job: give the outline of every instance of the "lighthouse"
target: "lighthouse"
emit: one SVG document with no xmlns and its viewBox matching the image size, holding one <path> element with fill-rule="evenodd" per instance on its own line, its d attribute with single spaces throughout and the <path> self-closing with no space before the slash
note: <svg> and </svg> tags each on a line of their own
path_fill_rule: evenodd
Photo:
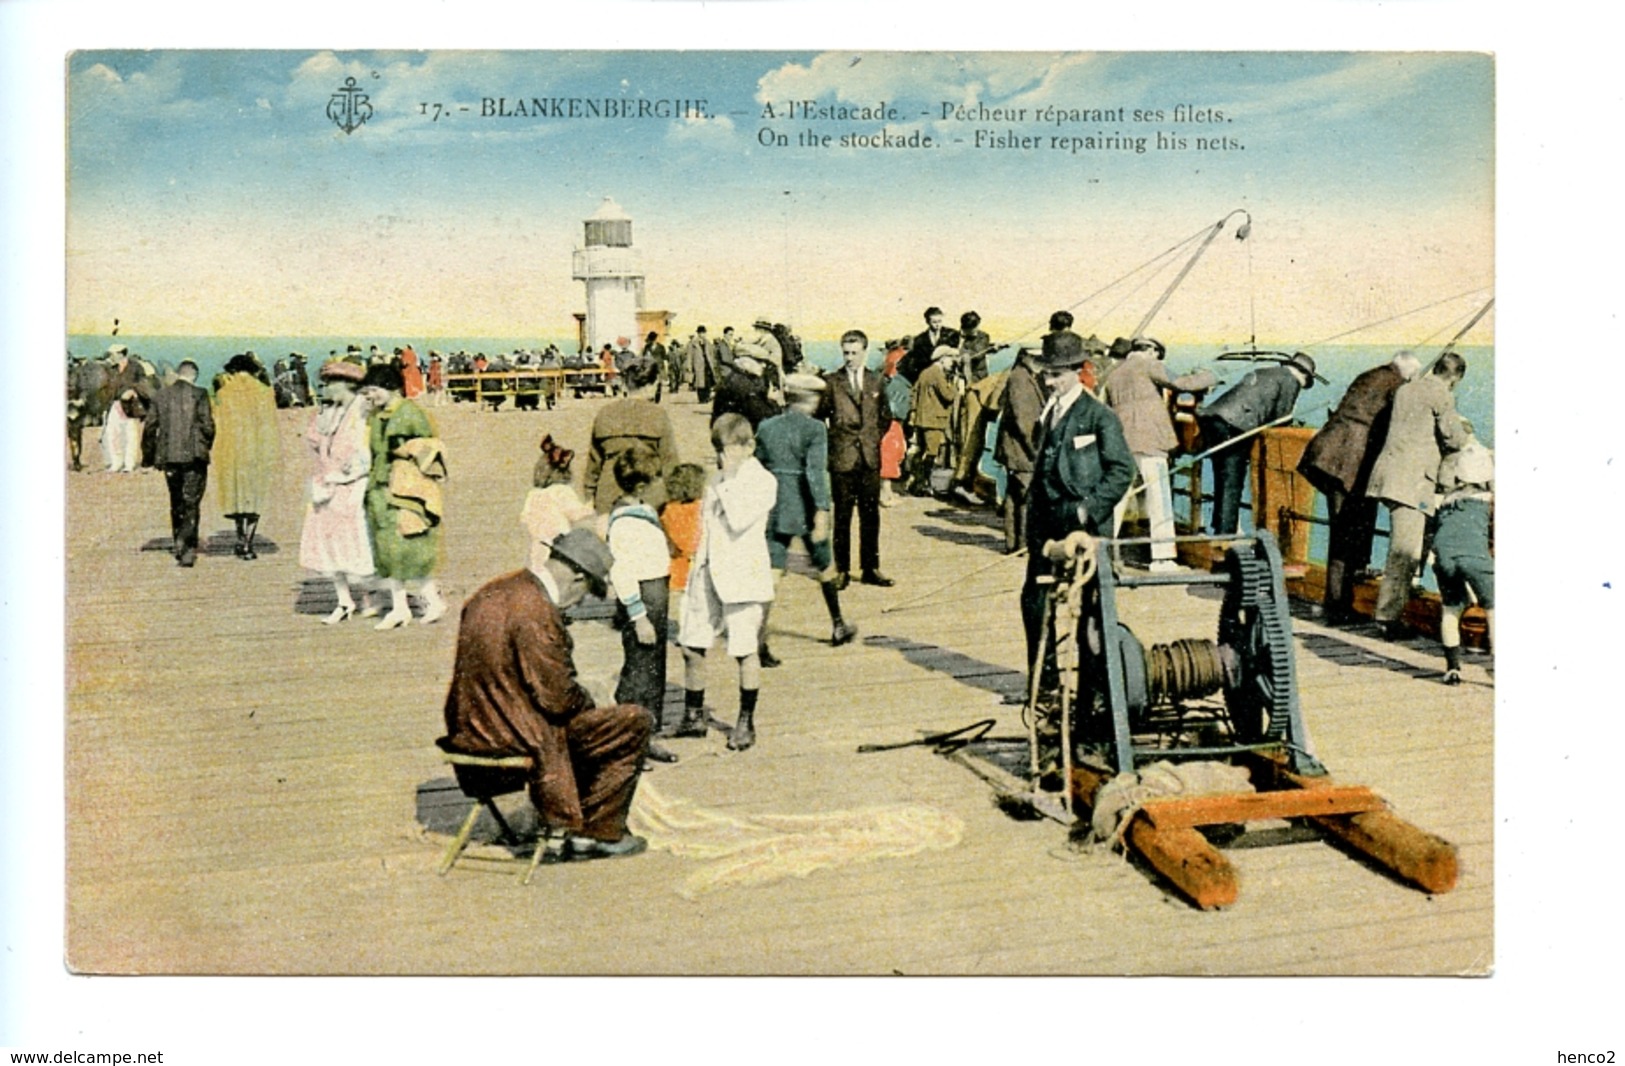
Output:
<svg viewBox="0 0 1625 1066">
<path fill-rule="evenodd" d="M 612 198 L 606 196 L 596 212 L 585 220 L 585 246 L 574 251 L 572 277 L 585 283 L 586 310 L 580 336 L 585 351 L 597 352 L 605 343 L 618 347 L 623 343 L 636 349 L 641 342 L 639 314 L 644 304 L 644 276 L 639 267 L 637 254 L 632 246 L 632 220 Z"/>
</svg>

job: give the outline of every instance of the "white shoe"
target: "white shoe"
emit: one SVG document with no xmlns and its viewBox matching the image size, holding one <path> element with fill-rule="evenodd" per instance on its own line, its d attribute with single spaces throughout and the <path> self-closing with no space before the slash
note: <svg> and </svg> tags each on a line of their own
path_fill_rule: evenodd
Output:
<svg viewBox="0 0 1625 1066">
<path fill-rule="evenodd" d="M 406 625 L 412 618 L 410 611 L 398 612 L 392 610 L 373 628 L 380 631 L 393 629 Z"/>
<path fill-rule="evenodd" d="M 346 621 L 354 614 L 354 609 L 353 605 L 339 605 L 328 615 L 321 619 L 324 625 L 333 625 Z"/>
<path fill-rule="evenodd" d="M 426 605 L 423 613 L 418 620 L 421 625 L 433 624 L 442 618 L 447 610 L 447 605 L 443 598 L 437 598 Z"/>
</svg>

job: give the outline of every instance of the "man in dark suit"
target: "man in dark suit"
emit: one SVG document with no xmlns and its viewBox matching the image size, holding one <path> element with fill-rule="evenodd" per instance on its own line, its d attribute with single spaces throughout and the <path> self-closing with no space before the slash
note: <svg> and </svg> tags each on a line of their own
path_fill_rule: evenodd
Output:
<svg viewBox="0 0 1625 1066">
<path fill-rule="evenodd" d="M 1416 376 L 1420 361 L 1409 351 L 1401 351 L 1389 362 L 1366 371 L 1355 378 L 1325 424 L 1310 441 L 1296 469 L 1326 497 L 1330 524 L 1330 534 L 1323 600 L 1326 622 L 1343 625 L 1352 620 L 1354 577 L 1370 563 L 1377 517 L 1377 500 L 1366 495 L 1370 474 L 1386 440 L 1393 398 L 1400 385 Z"/>
<path fill-rule="evenodd" d="M 581 600 L 589 588 L 603 596 L 612 560 L 607 548 L 589 530 L 575 529 L 558 536 L 540 569 L 518 571 L 492 580 L 469 597 L 462 610 L 453 676 L 444 707 L 447 735 L 437 742 L 444 751 L 481 756 L 531 756 L 534 766 L 528 771 L 458 765 L 458 779 L 476 788 L 527 787 L 544 830 L 544 843 L 559 858 L 587 859 L 631 855 L 645 850 L 646 841 L 626 831 L 626 820 L 653 724 L 649 712 L 635 703 L 598 707 L 576 678 L 572 642 L 561 613 Z"/>
<path fill-rule="evenodd" d="M 1086 358 L 1081 338 L 1067 330 L 1044 337 L 1041 377 L 1048 399 L 1039 419 L 1038 444 L 1028 501 L 1026 538 L 1029 557 L 1020 603 L 1027 640 L 1028 660 L 1031 664 L 1043 631 L 1045 590 L 1039 579 L 1051 573 L 1051 563 L 1043 554 L 1045 544 L 1082 531 L 1097 537 L 1110 529 L 1113 509 L 1131 485 L 1137 468 L 1116 415 L 1084 388 L 1079 374 Z"/>
<path fill-rule="evenodd" d="M 1209 449 L 1291 416 L 1299 392 L 1314 385 L 1315 363 L 1309 355 L 1299 352 L 1286 363 L 1249 372 L 1240 382 L 1202 410 L 1198 417 L 1205 449 Z M 1241 498 L 1248 473 L 1253 444 L 1252 440 L 1223 447 L 1212 456 L 1214 493 L 1213 532 L 1222 536 L 1237 533 Z"/>
<path fill-rule="evenodd" d="M 859 519 L 861 582 L 887 588 L 896 583 L 879 571 L 880 475 L 880 441 L 894 420 L 884 394 L 884 378 L 866 367 L 867 337 L 861 330 L 847 330 L 840 341 L 845 366 L 825 374 L 827 388 L 818 415 L 829 427 L 829 461 L 834 512 L 834 559 L 838 574 L 835 587 L 843 590 L 850 582 L 850 526 L 853 509 L 857 509 Z"/>
<path fill-rule="evenodd" d="M 943 328 L 943 311 L 935 306 L 926 309 L 924 316 L 928 329 L 913 338 L 909 352 L 898 364 L 897 371 L 912 385 L 932 363 L 932 358 L 937 348 L 944 345 L 955 348 L 961 343 L 958 331 Z"/>
<path fill-rule="evenodd" d="M 184 360 L 178 365 L 175 381 L 157 392 L 148 415 L 146 430 L 154 443 L 154 461 L 164 472 L 169 492 L 174 555 L 179 566 L 190 568 L 195 565 L 198 541 L 199 512 L 206 485 L 208 466 L 215 429 L 210 398 L 207 391 L 195 384 L 199 369 L 194 361 Z"/>
</svg>

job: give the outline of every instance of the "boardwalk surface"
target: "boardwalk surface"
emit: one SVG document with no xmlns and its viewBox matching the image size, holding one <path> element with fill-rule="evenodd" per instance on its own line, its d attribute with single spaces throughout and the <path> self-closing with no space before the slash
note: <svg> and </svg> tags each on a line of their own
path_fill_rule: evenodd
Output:
<svg viewBox="0 0 1625 1066">
<path fill-rule="evenodd" d="M 832 650 L 815 584 L 791 574 L 773 616 L 774 646 L 786 665 L 764 674 L 758 747 L 745 754 L 725 752 L 721 736 L 671 743 L 683 760 L 646 778 L 661 794 L 736 814 L 816 814 L 898 802 L 927 804 L 964 822 L 957 846 L 687 899 L 678 890 L 696 864 L 661 851 L 628 861 L 544 868 L 527 888 L 498 848 L 479 848 L 445 878 L 434 875 L 445 839 L 447 774 L 433 747 L 453 657 L 456 606 L 483 581 L 521 565 L 525 540 L 516 520 L 542 433 L 585 451 L 587 425 L 603 400 L 574 400 L 546 414 L 433 409 L 451 461 L 442 585 L 454 609 L 443 623 L 378 633 L 362 622 L 321 626 L 331 594 L 296 562 L 305 469 L 301 412 L 281 413 L 284 465 L 261 534 L 275 545 L 250 564 L 233 558 L 227 535 L 188 572 L 156 545 L 169 533 L 161 477 L 70 474 L 68 491 L 67 935 L 69 964 L 79 971 L 165 973 L 1479 974 L 1492 968 L 1492 695 L 1483 657 L 1471 657 L 1462 687 L 1440 686 L 1434 648 L 1387 644 L 1299 621 L 1296 632 L 1301 700 L 1319 755 L 1340 780 L 1374 786 L 1408 819 L 1455 842 L 1462 858 L 1459 888 L 1435 898 L 1404 886 L 1318 840 L 1230 852 L 1242 880 L 1240 902 L 1221 913 L 1195 912 L 1146 871 L 1114 854 L 1073 852 L 1055 822 L 1011 820 L 971 771 L 920 748 L 858 755 L 859 744 L 893 742 L 995 716 L 997 735 L 1021 735 L 1020 711 L 1000 699 L 1020 687 L 1019 562 L 1003 561 L 914 606 L 884 611 L 994 562 L 1000 541 L 989 514 L 911 498 L 884 512 L 882 558 L 896 589 L 850 588 L 843 603 L 862 632 L 857 644 Z M 1121 612 L 1145 642 L 1212 634 L 1218 603 L 1193 589 L 1127 591 Z M 618 639 L 600 620 L 575 624 L 582 672 L 608 674 L 618 666 Z M 687 395 L 669 406 L 685 457 L 704 460 L 707 420 Z M 710 691 L 717 718 L 732 719 L 737 698 L 731 676 L 716 668 Z M 210 490 L 203 528 L 225 530 Z"/>
</svg>

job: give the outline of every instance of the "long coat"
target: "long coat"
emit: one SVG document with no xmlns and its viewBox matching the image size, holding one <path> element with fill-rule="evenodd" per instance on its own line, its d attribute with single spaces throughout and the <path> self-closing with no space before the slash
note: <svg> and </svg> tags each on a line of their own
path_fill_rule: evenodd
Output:
<svg viewBox="0 0 1625 1066">
<path fill-rule="evenodd" d="M 1316 489 L 1326 494 L 1334 492 L 1363 495 L 1371 472 L 1386 440 L 1394 395 L 1406 379 L 1389 363 L 1361 372 L 1353 381 L 1326 423 L 1309 442 L 1297 468 Z"/>
<path fill-rule="evenodd" d="M 935 363 L 920 374 L 914 385 L 910 422 L 915 428 L 947 431 L 951 428 L 954 411 L 958 398 L 947 362 L 943 360 Z"/>
<path fill-rule="evenodd" d="M 1372 470 L 1365 494 L 1369 497 L 1431 513 L 1442 455 L 1465 447 L 1469 438 L 1454 407 L 1452 390 L 1442 377 L 1429 374 L 1401 385 L 1394 395 L 1386 440 Z"/>
<path fill-rule="evenodd" d="M 1179 445 L 1169 411 L 1161 390 L 1197 390 L 1211 387 L 1215 380 L 1211 372 L 1201 371 L 1177 377 L 1169 375 L 1163 362 L 1150 351 L 1136 351 L 1129 354 L 1111 374 L 1106 384 L 1106 396 L 1109 405 L 1121 422 L 1124 437 L 1131 452 L 1136 455 L 1165 456 Z"/>
<path fill-rule="evenodd" d="M 1137 471 L 1116 416 L 1085 390 L 1056 425 L 1044 433 L 1039 446 L 1028 502 L 1027 543 L 1035 556 L 1047 540 L 1060 539 L 1080 529 L 1097 535 L 1110 527 L 1113 509 L 1126 493 Z"/>
<path fill-rule="evenodd" d="M 215 395 L 217 433 L 213 448 L 212 462 L 221 513 L 228 516 L 240 514 L 263 514 L 267 509 L 273 476 L 279 465 L 280 448 L 273 389 L 248 373 L 233 373 L 225 376 Z"/>
<path fill-rule="evenodd" d="M 561 614 L 534 573 L 521 570 L 493 580 L 470 596 L 462 609 L 453 677 L 443 708 L 447 734 L 440 743 L 444 749 L 479 755 L 531 754 L 540 765 L 531 782 L 531 794 L 544 825 L 592 833 L 595 816 L 606 825 L 624 818 L 624 811 L 600 810 L 634 783 L 650 724 L 647 713 L 631 705 L 594 709 L 591 697 L 577 681 L 572 641 Z"/>
<path fill-rule="evenodd" d="M 593 420 L 583 485 L 583 496 L 601 514 L 608 514 L 624 493 L 613 473 L 615 458 L 638 443 L 644 443 L 655 451 L 662 475 L 669 473 L 679 462 L 674 430 L 667 412 L 651 400 L 626 398 L 614 401 L 600 410 Z M 657 509 L 665 502 L 664 481 L 656 479 L 643 494 L 644 500 Z"/>
<path fill-rule="evenodd" d="M 1286 366 L 1273 366 L 1250 372 L 1236 385 L 1204 408 L 1203 414 L 1221 419 L 1239 432 L 1247 432 L 1282 418 L 1291 413 L 1301 388 L 1298 380 Z"/>
<path fill-rule="evenodd" d="M 792 408 L 784 413 L 763 421 L 757 431 L 757 458 L 778 480 L 778 492 L 768 527 L 770 531 L 784 535 L 804 535 L 810 532 L 813 512 L 831 510 L 832 500 L 828 464 L 828 432 L 823 424 L 801 410 Z"/>
<path fill-rule="evenodd" d="M 1045 401 L 1043 388 L 1028 359 L 1020 358 L 1010 369 L 1006 382 L 998 429 L 995 440 L 994 459 L 1005 468 L 1008 474 L 1031 474 L 1039 442 L 1039 420 Z"/>
<path fill-rule="evenodd" d="M 317 572 L 371 575 L 374 569 L 364 503 L 371 463 L 368 420 L 365 402 L 354 397 L 342 408 L 324 408 L 314 419 L 304 438 L 312 451 L 314 470 L 310 485 L 310 500 L 302 529 L 300 547 L 300 566 Z"/>
<path fill-rule="evenodd" d="M 697 389 L 709 389 L 715 383 L 715 373 L 711 345 L 708 339 L 696 333 L 688 342 L 685 349 L 684 357 L 688 365 L 687 376 L 690 383 Z"/>
<path fill-rule="evenodd" d="M 369 429 L 371 464 L 365 502 L 376 573 L 382 578 L 412 580 L 430 577 L 438 565 L 442 526 L 437 522 L 422 531 L 407 535 L 401 529 L 401 510 L 390 487 L 393 462 L 402 455 L 401 449 L 412 440 L 434 437 L 432 425 L 421 409 L 411 400 L 399 399 L 389 406 L 372 414 Z"/>
<path fill-rule="evenodd" d="M 209 460 L 216 430 L 212 407 L 206 390 L 182 378 L 156 392 L 151 404 L 145 431 L 155 439 L 155 461 L 158 465 L 190 463 Z"/>
<path fill-rule="evenodd" d="M 748 457 L 731 478 L 714 477 L 706 491 L 702 506 L 702 530 L 689 581 L 691 587 L 702 587 L 708 577 L 722 604 L 770 602 L 773 598 L 773 578 L 766 537 L 767 524 L 779 494 L 779 482 L 758 460 Z"/>
<path fill-rule="evenodd" d="M 829 470 L 833 473 L 849 473 L 859 469 L 878 470 L 880 465 L 880 440 L 894 420 L 885 393 L 885 380 L 880 374 L 866 368 L 862 371 L 859 395 L 853 395 L 848 370 L 842 367 L 825 373 L 826 390 L 817 416 L 828 424 L 830 457 Z"/>
</svg>

